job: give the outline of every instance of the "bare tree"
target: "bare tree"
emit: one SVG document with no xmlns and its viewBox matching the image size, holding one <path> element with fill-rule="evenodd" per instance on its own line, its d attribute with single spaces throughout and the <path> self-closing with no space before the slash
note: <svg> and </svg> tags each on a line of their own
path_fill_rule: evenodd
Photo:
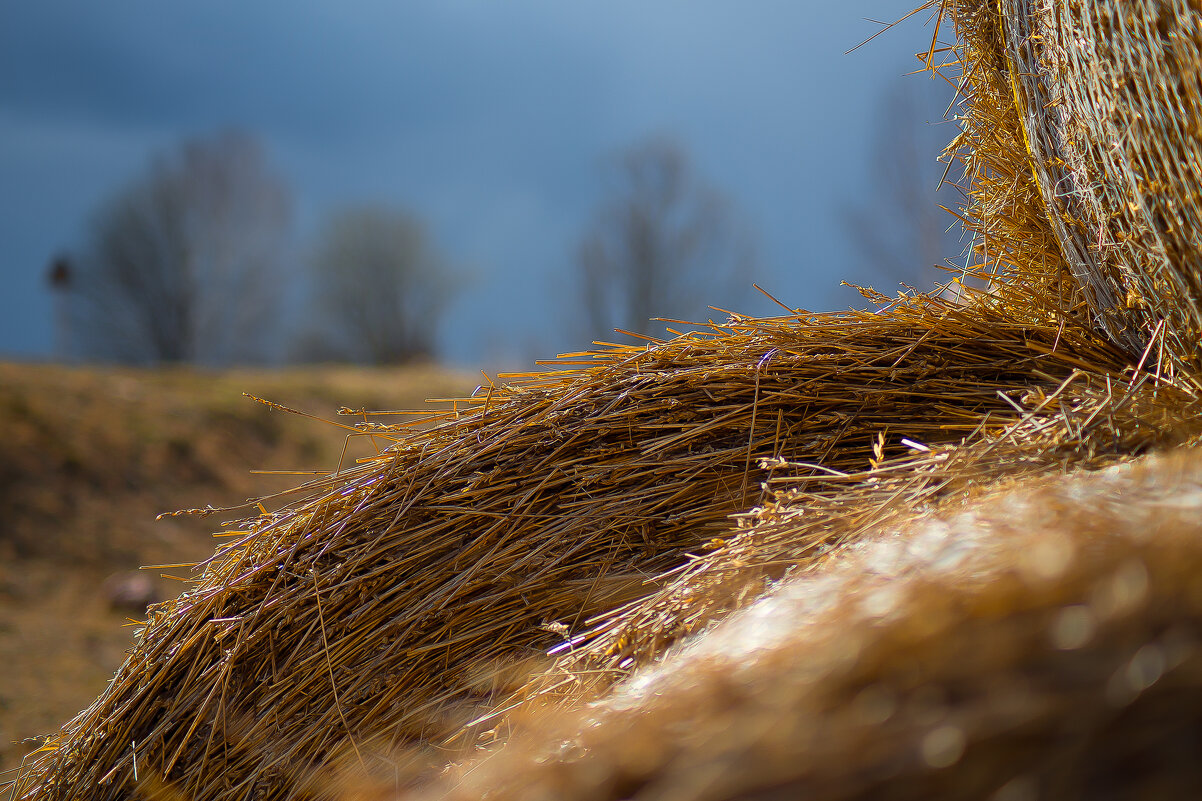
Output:
<svg viewBox="0 0 1202 801">
<path fill-rule="evenodd" d="M 422 223 L 409 212 L 372 207 L 351 208 L 333 217 L 325 229 L 312 262 L 316 323 L 303 341 L 298 356 L 305 359 L 346 360 L 379 364 L 398 363 L 428 358 L 434 355 L 437 326 L 456 285 L 449 262 L 436 250 Z"/>
<path fill-rule="evenodd" d="M 947 166 L 937 159 L 955 135 L 954 124 L 941 124 L 953 90 L 944 83 L 907 76 L 889 89 L 880 102 L 872 147 L 869 157 L 875 191 L 845 208 L 843 219 L 859 259 L 858 273 L 926 289 L 950 277 L 935 267 L 959 256 L 964 249 L 960 241 L 960 227 L 955 218 L 940 206 L 955 209 L 962 201 L 957 186 L 942 180 Z"/>
<path fill-rule="evenodd" d="M 684 150 L 676 143 L 666 138 L 652 138 L 621 151 L 613 165 L 609 195 L 578 249 L 578 279 L 589 334 L 598 336 L 616 327 L 647 334 L 654 316 L 696 319 L 706 314 L 706 304 L 735 306 L 744 292 L 751 259 L 751 244 L 745 231 L 736 223 L 733 212 L 721 195 L 697 176 Z"/>
<path fill-rule="evenodd" d="M 77 339 L 87 356 L 130 362 L 198 362 L 216 364 L 262 359 L 269 349 L 269 338 L 276 332 L 281 262 L 286 247 L 290 215 L 290 196 L 282 179 L 269 169 L 257 141 L 245 134 L 230 132 L 183 143 L 176 151 L 153 161 L 146 174 L 103 204 L 94 221 L 89 246 L 79 260 L 72 288 Z"/>
</svg>

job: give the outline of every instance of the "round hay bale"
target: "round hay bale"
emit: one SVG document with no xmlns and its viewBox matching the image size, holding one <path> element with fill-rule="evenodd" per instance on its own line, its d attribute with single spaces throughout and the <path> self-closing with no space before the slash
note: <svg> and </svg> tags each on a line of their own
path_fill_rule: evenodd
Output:
<svg viewBox="0 0 1202 801">
<path fill-rule="evenodd" d="M 985 245 L 993 258 L 1017 256 L 1022 271 L 1062 260 L 1089 304 L 1095 326 L 1130 353 L 1139 354 L 1153 337 L 1163 336 L 1167 368 L 1196 373 L 1202 365 L 1202 107 L 1202 15 L 1190 5 L 1136 0 L 1085 0 L 1063 3 L 1005 0 L 995 5 L 944 0 L 940 5 L 957 22 L 965 64 L 969 160 L 974 160 L 975 216 L 981 231 L 999 237 Z M 1031 223 L 1020 206 L 1041 208 L 1046 224 Z M 1052 232 L 1059 258 L 1047 254 L 1046 232 Z M 1061 309 L 1071 309 L 1071 299 L 1061 297 Z M 1038 189 L 1038 204 L 1030 194 L 1032 184 Z M 1017 185 L 1005 186 L 1017 174 Z"/>
</svg>

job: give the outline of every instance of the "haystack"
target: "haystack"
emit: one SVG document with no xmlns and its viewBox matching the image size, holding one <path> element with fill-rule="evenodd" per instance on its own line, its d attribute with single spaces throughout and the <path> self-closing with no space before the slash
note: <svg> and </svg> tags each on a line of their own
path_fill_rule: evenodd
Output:
<svg viewBox="0 0 1202 801">
<path fill-rule="evenodd" d="M 1198 370 L 1202 329 L 1202 108 L 1202 24 L 1196 8 L 1142 0 L 1118 3 L 1093 0 L 1065 5 L 1004 0 L 997 32 L 985 35 L 999 36 L 1038 187 L 1062 255 L 1089 302 L 1097 328 L 1134 351 L 1163 323 L 1169 360 L 1176 368 Z"/>
<path fill-rule="evenodd" d="M 1001 393 L 1023 388 L 1050 394 L 1084 365 L 1121 385 L 1123 354 L 1084 332 L 978 315 L 953 304 L 924 298 L 885 315 L 857 312 L 806 319 L 755 320 L 645 348 L 617 347 L 588 357 L 592 364 L 482 393 L 474 407 L 424 432 L 381 431 L 397 440 L 394 448 L 307 502 L 239 529 L 182 598 L 154 610 L 132 655 L 97 704 L 70 724 L 36 768 L 66 782 L 40 785 L 41 797 L 77 797 L 82 786 L 100 799 L 128 796 L 136 754 L 140 773 L 176 785 L 186 798 L 292 797 L 326 761 L 349 750 L 367 762 L 411 742 L 441 742 L 504 698 L 485 665 L 525 661 L 577 634 L 593 615 L 648 592 L 690 552 L 730 534 L 728 516 L 758 503 L 767 459 L 775 476 L 865 469 L 882 442 L 896 454 L 899 434 L 930 447 L 957 442 L 977 428 L 998 428 L 1019 418 L 1018 401 Z"/>
<path fill-rule="evenodd" d="M 956 301 L 922 295 L 884 299 L 876 311 L 812 314 L 797 310 L 772 319 L 734 318 L 684 336 L 563 356 L 551 369 L 485 388 L 422 431 L 376 418 L 360 425 L 392 447 L 352 471 L 304 487 L 303 500 L 223 530 L 224 544 L 179 599 L 153 608 L 131 654 L 101 697 L 48 742 L 20 772 L 13 797 L 31 799 L 280 799 L 334 795 L 330 765 L 392 777 L 400 753 L 421 767 L 460 759 L 464 748 L 505 734 L 535 708 L 592 698 L 657 659 L 665 648 L 755 600 L 778 580 L 818 568 L 884 524 L 932 509 L 956 509 L 1002 479 L 1101 467 L 1198 438 L 1198 162 L 1161 163 L 1202 126 L 1190 89 L 1128 92 L 1123 81 L 1093 82 L 1087 68 L 1055 61 L 1061 51 L 1031 48 L 1092 29 L 1116 65 L 1156 83 L 1150 54 L 1184 37 L 1197 44 L 1195 13 L 1148 16 L 1143 3 L 1078 4 L 1071 15 L 1032 10 L 1026 4 L 938 4 L 938 18 L 955 24 L 959 57 L 928 66 L 960 84 L 962 133 L 951 152 L 963 165 L 975 264 Z M 1138 99 L 1148 124 L 1098 139 Z M 1120 159 L 1128 172 L 1114 172 L 1103 159 Z"/>
</svg>

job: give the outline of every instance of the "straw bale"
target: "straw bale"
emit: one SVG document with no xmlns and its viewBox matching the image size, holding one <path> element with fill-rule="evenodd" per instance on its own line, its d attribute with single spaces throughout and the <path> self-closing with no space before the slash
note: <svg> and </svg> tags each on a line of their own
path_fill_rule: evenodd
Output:
<svg viewBox="0 0 1202 801">
<path fill-rule="evenodd" d="M 798 576 L 626 683 L 592 707 L 550 722 L 470 770 L 455 772 L 418 798 L 604 801 L 608 799 L 875 799 L 1196 798 L 1202 787 L 1198 719 L 1202 706 L 1202 451 L 1192 449 L 1076 476 L 1047 476 L 991 493 L 952 513 L 934 513 L 912 519 L 845 550 L 821 571 Z"/>
<path fill-rule="evenodd" d="M 975 205 L 968 213 L 991 262 L 1001 259 L 1027 278 L 1052 283 L 1066 269 L 1074 279 L 1072 291 L 1059 290 L 1060 308 L 1072 309 L 1072 296 L 1081 293 L 1092 311 L 1092 325 L 1133 354 L 1163 325 L 1171 368 L 1196 373 L 1202 362 L 1202 122 L 1202 17 L 1192 5 L 1140 0 L 1084 0 L 1068 3 L 1003 0 L 998 5 L 944 0 L 939 9 L 954 20 L 962 46 L 957 53 L 965 101 L 963 148 Z"/>
</svg>

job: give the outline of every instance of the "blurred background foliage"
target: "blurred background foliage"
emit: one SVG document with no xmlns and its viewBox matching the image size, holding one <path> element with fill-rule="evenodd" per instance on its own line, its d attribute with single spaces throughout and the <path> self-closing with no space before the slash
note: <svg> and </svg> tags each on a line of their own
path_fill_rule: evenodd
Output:
<svg viewBox="0 0 1202 801">
<path fill-rule="evenodd" d="M 749 5 L 621 0 L 598 7 L 525 0 L 499 6 L 477 3 L 351 4 L 287 14 L 268 0 L 229 6 L 185 1 L 168 7 L 136 0 L 119 10 L 23 5 L 0 28 L 0 298 L 0 356 L 99 363 L 232 365 L 338 361 L 378 363 L 430 360 L 457 365 L 510 368 L 626 330 L 662 335 L 651 317 L 722 318 L 709 305 L 755 315 L 780 311 L 750 286 L 754 280 L 790 305 L 823 310 L 862 302 L 839 278 L 892 292 L 900 282 L 929 287 L 939 276 L 931 267 L 963 252 L 940 205 L 956 205 L 935 158 L 955 127 L 941 124 L 950 88 L 911 72 L 928 35 L 921 16 L 855 49 L 912 6 L 877 0 L 846 6 L 810 6 L 775 0 Z"/>
<path fill-rule="evenodd" d="M 135 364 L 192 363 L 206 365 L 337 362 L 384 365 L 440 359 L 438 333 L 455 297 L 474 279 L 470 268 L 455 264 L 442 249 L 418 210 L 380 204 L 351 205 L 333 212 L 310 243 L 297 243 L 292 234 L 290 184 L 270 163 L 261 143 L 248 133 L 231 130 L 184 141 L 173 150 L 154 156 L 144 172 L 99 204 L 81 251 L 56 255 L 46 277 L 56 297 L 56 342 L 60 359 Z M 747 307 L 757 273 L 755 227 L 718 187 L 700 173 L 680 139 L 653 133 L 599 159 L 600 197 L 588 223 L 580 231 L 565 300 L 564 326 L 581 340 L 609 338 L 614 330 L 661 336 L 666 326 L 656 318 L 702 320 L 708 306 L 737 312 Z M 956 219 L 945 210 L 959 207 L 958 189 L 938 158 L 952 135 L 942 118 L 953 93 L 938 83 L 911 79 L 892 84 L 880 97 L 870 158 L 878 191 L 842 202 L 840 212 L 856 261 L 849 270 L 891 287 L 901 284 L 927 290 L 953 270 L 965 250 Z"/>
</svg>

